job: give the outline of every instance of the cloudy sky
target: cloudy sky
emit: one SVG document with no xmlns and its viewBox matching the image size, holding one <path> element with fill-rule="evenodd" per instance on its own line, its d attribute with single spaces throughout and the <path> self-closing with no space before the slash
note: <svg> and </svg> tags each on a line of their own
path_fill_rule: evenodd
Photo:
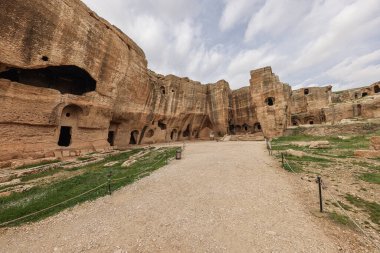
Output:
<svg viewBox="0 0 380 253">
<path fill-rule="evenodd" d="M 295 88 L 333 84 L 335 90 L 339 90 L 368 85 L 376 81 L 380 81 L 380 0 L 106 0 L 82 0 L 95 12 L 122 30 L 137 43 L 144 51 L 148 60 L 148 67 L 158 73 L 186 76 L 204 83 L 215 82 L 221 79 L 228 81 L 233 89 L 249 85 L 249 70 L 266 66 L 272 66 L 273 71 L 279 75 L 281 81 L 288 83 Z"/>
</svg>

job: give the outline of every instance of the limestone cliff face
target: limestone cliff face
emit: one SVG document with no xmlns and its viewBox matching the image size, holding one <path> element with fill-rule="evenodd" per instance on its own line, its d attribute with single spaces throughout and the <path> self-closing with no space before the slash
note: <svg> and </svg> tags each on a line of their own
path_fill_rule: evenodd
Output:
<svg viewBox="0 0 380 253">
<path fill-rule="evenodd" d="M 209 97 L 209 101 L 210 119 L 213 126 L 215 132 L 220 136 L 222 136 L 228 133 L 228 126 L 230 106 L 230 95 L 231 91 L 227 82 L 222 80 L 214 84 L 208 84 L 207 87 L 208 88 L 207 93 Z"/>
<path fill-rule="evenodd" d="M 310 87 L 296 90 L 292 92 L 291 101 L 291 124 L 295 126 L 295 125 L 306 124 L 320 124 L 326 122 L 326 117 L 323 108 L 328 108 L 331 103 L 331 90 L 332 86 L 328 86 L 326 87 Z"/>
<path fill-rule="evenodd" d="M 108 129 L 113 118 L 118 118 L 129 113 L 143 113 L 145 104 L 150 92 L 148 80 L 145 74 L 147 64 L 144 53 L 132 40 L 88 9 L 81 1 L 63 0 L 44 1 L 40 0 L 26 1 L 0 1 L 0 96 L 2 103 L 0 110 L 0 140 L 3 144 L 0 148 L 0 153 L 4 155 L 4 159 L 29 156 L 42 156 L 59 147 L 56 142 L 60 137 L 61 126 L 67 127 L 66 131 L 72 138 L 63 145 L 68 145 L 73 149 L 86 149 L 91 150 L 108 145 L 107 141 Z M 123 95 L 128 94 L 129 98 Z"/>
<path fill-rule="evenodd" d="M 263 130 L 264 136 L 271 138 L 282 135 L 290 121 L 290 105 L 291 89 L 289 85 L 280 82 L 278 77 L 272 73 L 271 67 L 266 67 L 258 70 L 251 71 L 250 87 L 251 97 L 257 113 L 257 118 L 260 123 Z"/>
<path fill-rule="evenodd" d="M 281 83 L 269 66 L 251 72 L 250 86 L 231 92 L 228 82 L 222 80 L 210 85 L 172 75 L 163 76 L 147 69 L 147 62 L 143 51 L 127 36 L 94 13 L 79 0 L 12 0 L 0 2 L 0 141 L 0 161 L 16 159 L 73 156 L 88 152 L 105 150 L 113 146 L 124 148 L 132 145 L 198 139 L 209 139 L 210 135 L 221 136 L 227 134 L 262 133 L 268 137 L 280 136 L 289 125 L 298 124 L 336 123 L 348 118 L 371 118 L 380 117 L 380 82 L 364 88 L 331 94 L 331 87 L 301 89 L 293 92 L 287 84 Z"/>
<path fill-rule="evenodd" d="M 251 98 L 250 87 L 244 87 L 237 90 L 232 91 L 232 109 L 233 111 L 230 123 L 230 129 L 231 133 L 241 134 L 242 133 L 254 133 L 261 132 L 261 126 L 257 118 L 256 109 Z"/>
</svg>

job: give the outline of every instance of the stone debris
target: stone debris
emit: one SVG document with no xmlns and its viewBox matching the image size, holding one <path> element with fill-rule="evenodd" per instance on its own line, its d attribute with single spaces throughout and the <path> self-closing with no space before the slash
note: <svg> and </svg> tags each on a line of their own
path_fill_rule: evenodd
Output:
<svg viewBox="0 0 380 253">
<path fill-rule="evenodd" d="M 285 151 L 285 154 L 297 157 L 303 157 L 307 154 L 305 152 L 291 149 L 289 149 Z"/>
<path fill-rule="evenodd" d="M 371 145 L 370 150 L 356 150 L 353 154 L 357 157 L 370 158 L 380 158 L 380 136 L 372 136 L 370 140 Z"/>
<path fill-rule="evenodd" d="M 330 147 L 330 145 L 329 141 L 312 141 L 308 142 L 292 142 L 289 144 L 294 145 L 300 147 L 317 148 L 326 148 Z"/>
<path fill-rule="evenodd" d="M 330 147 L 330 145 L 329 141 L 314 141 L 310 143 L 309 148 L 326 148 Z"/>
<path fill-rule="evenodd" d="M 374 150 L 380 150 L 380 136 L 372 136 L 370 140 L 371 146 Z"/>
<path fill-rule="evenodd" d="M 103 168 L 104 167 L 111 167 L 119 163 L 118 161 L 115 161 L 111 162 L 104 164 Z"/>
</svg>

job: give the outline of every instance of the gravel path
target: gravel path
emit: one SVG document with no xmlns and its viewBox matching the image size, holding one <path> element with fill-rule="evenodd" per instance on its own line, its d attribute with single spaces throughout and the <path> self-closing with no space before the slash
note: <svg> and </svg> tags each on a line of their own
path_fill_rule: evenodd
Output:
<svg viewBox="0 0 380 253">
<path fill-rule="evenodd" d="M 337 252 L 337 247 L 314 222 L 313 218 L 303 207 L 295 193 L 296 188 L 292 186 L 289 175 L 278 167 L 278 163 L 268 156 L 263 142 L 200 142 L 187 144 L 183 160 L 174 161 L 145 178 L 116 192 L 111 196 L 107 196 L 92 202 L 88 202 L 37 223 L 0 231 L 0 252 L 171 252 L 331 252 Z"/>
</svg>

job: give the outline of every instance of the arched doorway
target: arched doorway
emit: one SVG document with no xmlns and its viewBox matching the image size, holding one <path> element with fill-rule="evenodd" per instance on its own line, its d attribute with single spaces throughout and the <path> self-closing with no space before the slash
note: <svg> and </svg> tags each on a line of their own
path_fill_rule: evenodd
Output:
<svg viewBox="0 0 380 253">
<path fill-rule="evenodd" d="M 72 104 L 63 108 L 62 113 L 61 111 L 60 126 L 60 131 L 58 140 L 57 145 L 63 147 L 67 147 L 71 145 L 73 140 L 73 135 L 75 135 L 75 132 L 77 128 L 78 120 L 79 116 L 83 113 L 83 111 L 79 106 Z"/>
<path fill-rule="evenodd" d="M 244 123 L 243 126 L 243 131 L 248 132 L 249 128 L 248 124 Z"/>
<path fill-rule="evenodd" d="M 115 145 L 115 141 L 117 134 L 119 126 L 119 123 L 117 122 L 111 121 L 110 124 L 108 131 L 108 136 L 107 140 L 110 145 L 110 146 L 114 146 Z"/>
<path fill-rule="evenodd" d="M 172 141 L 175 141 L 177 138 L 177 131 L 178 130 L 174 129 L 171 131 L 170 137 Z"/>
<path fill-rule="evenodd" d="M 258 122 L 254 124 L 254 132 L 261 132 L 262 131 L 261 124 Z"/>
<path fill-rule="evenodd" d="M 186 137 L 184 138 L 189 137 L 190 137 L 190 124 L 188 124 L 186 129 L 183 133 L 183 137 Z"/>
<path fill-rule="evenodd" d="M 359 104 L 357 106 L 357 116 L 361 116 L 362 114 L 362 106 L 363 105 Z"/>
</svg>

